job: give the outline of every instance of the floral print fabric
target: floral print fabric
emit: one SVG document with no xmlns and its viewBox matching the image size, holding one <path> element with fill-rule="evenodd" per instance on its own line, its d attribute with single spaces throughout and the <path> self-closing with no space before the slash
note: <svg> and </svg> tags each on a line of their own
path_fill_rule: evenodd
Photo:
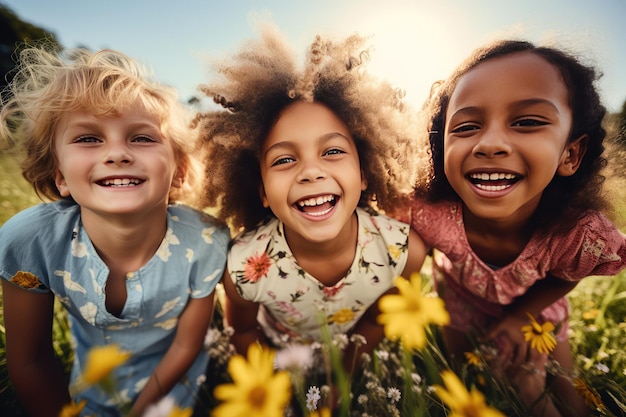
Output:
<svg viewBox="0 0 626 417">
<path fill-rule="evenodd" d="M 493 319 L 501 315 L 503 306 L 512 303 L 515 298 L 523 294 L 536 282 L 549 274 L 568 281 L 578 281 L 589 275 L 615 275 L 626 267 L 626 237 L 603 214 L 593 212 L 584 216 L 572 230 L 564 234 L 533 235 L 525 248 L 515 260 L 506 266 L 496 269 L 486 264 L 474 253 L 467 240 L 460 203 L 446 202 L 430 204 L 416 199 L 411 210 L 411 226 L 420 235 L 427 245 L 436 249 L 433 265 L 433 274 L 440 283 L 441 295 L 451 316 L 450 327 L 466 332 L 472 329 L 486 329 Z M 548 320 L 562 325 L 558 334 L 559 341 L 564 341 L 567 337 L 568 302 L 566 298 L 562 298 L 544 310 L 539 318 L 543 321 Z"/>
<path fill-rule="evenodd" d="M 299 266 L 286 241 L 282 222 L 274 218 L 261 224 L 254 230 L 234 238 L 228 257 L 228 272 L 240 294 L 244 299 L 261 304 L 258 320 L 266 334 L 278 345 L 290 342 L 309 342 L 319 340 L 321 336 L 321 324 L 327 323 L 332 334 L 348 332 L 367 309 L 386 291 L 393 286 L 394 278 L 403 272 L 407 256 L 409 226 L 386 216 L 369 213 L 357 207 L 358 231 L 356 253 L 351 267 L 345 276 L 331 287 L 325 286 Z"/>
</svg>

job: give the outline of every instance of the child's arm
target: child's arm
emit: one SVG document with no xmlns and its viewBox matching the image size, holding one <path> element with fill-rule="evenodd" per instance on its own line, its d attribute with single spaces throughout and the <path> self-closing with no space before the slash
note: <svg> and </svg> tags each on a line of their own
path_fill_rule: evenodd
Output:
<svg viewBox="0 0 626 417">
<path fill-rule="evenodd" d="M 512 365 L 518 366 L 527 359 L 529 347 L 521 331 L 521 327 L 529 323 L 528 313 L 536 317 L 547 307 L 573 290 L 578 282 L 568 281 L 549 275 L 545 279 L 539 280 L 524 294 L 515 299 L 513 303 L 508 306 L 502 320 L 501 320 L 489 330 L 486 336 L 487 340 L 494 340 L 501 337 L 507 338 L 511 343 L 499 343 L 499 355 L 502 364 L 510 361 Z"/>
<path fill-rule="evenodd" d="M 406 279 L 410 279 L 411 274 L 420 272 L 429 249 L 421 237 L 415 230 L 411 228 L 408 239 L 408 258 L 402 274 Z"/>
<path fill-rule="evenodd" d="M 8 371 L 15 391 L 30 415 L 37 416 L 58 416 L 63 405 L 70 403 L 68 383 L 54 354 L 52 343 L 52 332 L 54 297 L 52 294 L 38 294 L 25 291 L 14 285 L 2 280 L 4 319 L 6 334 L 6 355 Z"/>
<path fill-rule="evenodd" d="M 377 302 L 370 306 L 349 334 L 358 334 L 364 336 L 366 340 L 366 345 L 357 347 L 352 343 L 347 347 L 344 356 L 344 365 L 347 372 L 352 373 L 356 364 L 360 364 L 360 358 L 363 353 L 371 353 L 384 337 L 384 327 L 377 322 L 377 318 L 380 313 Z M 408 242 L 408 257 L 402 275 L 408 279 L 412 273 L 417 273 L 421 270 L 427 251 L 426 245 L 418 234 L 412 228 L 409 233 Z M 394 287 L 385 292 L 381 297 L 388 294 L 395 294 L 399 291 Z"/>
<path fill-rule="evenodd" d="M 201 298 L 191 298 L 180 317 L 174 340 L 165 355 L 156 368 L 134 404 L 131 413 L 134 417 L 142 415 L 148 405 L 155 403 L 168 393 L 184 375 L 196 359 L 204 344 L 205 337 L 212 318 L 214 302 L 214 291 L 209 296 Z"/>
<path fill-rule="evenodd" d="M 233 328 L 234 332 L 231 338 L 231 343 L 235 346 L 236 352 L 246 356 L 249 344 L 259 342 L 267 346 L 267 341 L 264 334 L 261 330 L 257 321 L 257 316 L 259 305 L 256 303 L 248 301 L 242 298 L 237 291 L 227 270 L 222 279 L 226 297 L 225 304 L 225 317 L 227 324 Z"/>
</svg>

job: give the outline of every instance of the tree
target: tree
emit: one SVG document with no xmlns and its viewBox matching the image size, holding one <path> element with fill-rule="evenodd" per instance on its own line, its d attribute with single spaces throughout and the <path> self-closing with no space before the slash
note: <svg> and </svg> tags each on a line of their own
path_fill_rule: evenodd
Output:
<svg viewBox="0 0 626 417">
<path fill-rule="evenodd" d="M 56 38 L 55 34 L 45 29 L 21 20 L 11 9 L 4 5 L 0 4 L 0 90 L 12 80 L 12 71 L 15 65 L 14 57 L 24 45 L 36 43 L 44 40 L 49 43 L 52 48 L 61 48 L 60 44 Z"/>
</svg>

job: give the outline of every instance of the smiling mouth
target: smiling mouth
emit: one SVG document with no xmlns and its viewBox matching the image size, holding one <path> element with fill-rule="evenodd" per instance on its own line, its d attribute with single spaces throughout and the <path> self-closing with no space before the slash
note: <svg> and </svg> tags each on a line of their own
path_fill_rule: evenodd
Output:
<svg viewBox="0 0 626 417">
<path fill-rule="evenodd" d="M 502 191 L 512 186 L 522 178 L 517 175 L 509 173 L 470 173 L 467 177 L 470 182 L 479 189 L 486 191 Z"/>
<path fill-rule="evenodd" d="M 133 187 L 139 185 L 145 181 L 140 179 L 134 178 L 117 178 L 113 179 L 107 179 L 96 182 L 99 185 L 107 187 Z"/>
<path fill-rule="evenodd" d="M 322 216 L 330 212 L 336 204 L 337 200 L 337 196 L 330 194 L 321 196 L 308 198 L 297 201 L 295 205 L 298 210 L 309 215 L 314 216 Z"/>
</svg>

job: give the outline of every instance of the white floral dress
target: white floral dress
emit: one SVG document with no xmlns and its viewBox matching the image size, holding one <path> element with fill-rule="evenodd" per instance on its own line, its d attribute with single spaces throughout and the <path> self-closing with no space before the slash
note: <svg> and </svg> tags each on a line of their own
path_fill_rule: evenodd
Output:
<svg viewBox="0 0 626 417">
<path fill-rule="evenodd" d="M 394 285 L 394 279 L 403 272 L 407 257 L 409 225 L 383 215 L 371 214 L 357 207 L 358 231 L 357 246 L 354 260 L 347 274 L 332 287 L 325 286 L 299 266 L 286 241 L 282 222 L 275 218 L 261 223 L 256 229 L 238 236 L 232 242 L 227 264 L 228 271 L 239 293 L 244 299 L 260 304 L 258 320 L 267 336 L 277 345 L 294 342 L 305 343 L 320 340 L 323 323 L 327 323 L 331 334 L 346 333 L 355 325 L 366 310 L 385 292 Z"/>
</svg>

